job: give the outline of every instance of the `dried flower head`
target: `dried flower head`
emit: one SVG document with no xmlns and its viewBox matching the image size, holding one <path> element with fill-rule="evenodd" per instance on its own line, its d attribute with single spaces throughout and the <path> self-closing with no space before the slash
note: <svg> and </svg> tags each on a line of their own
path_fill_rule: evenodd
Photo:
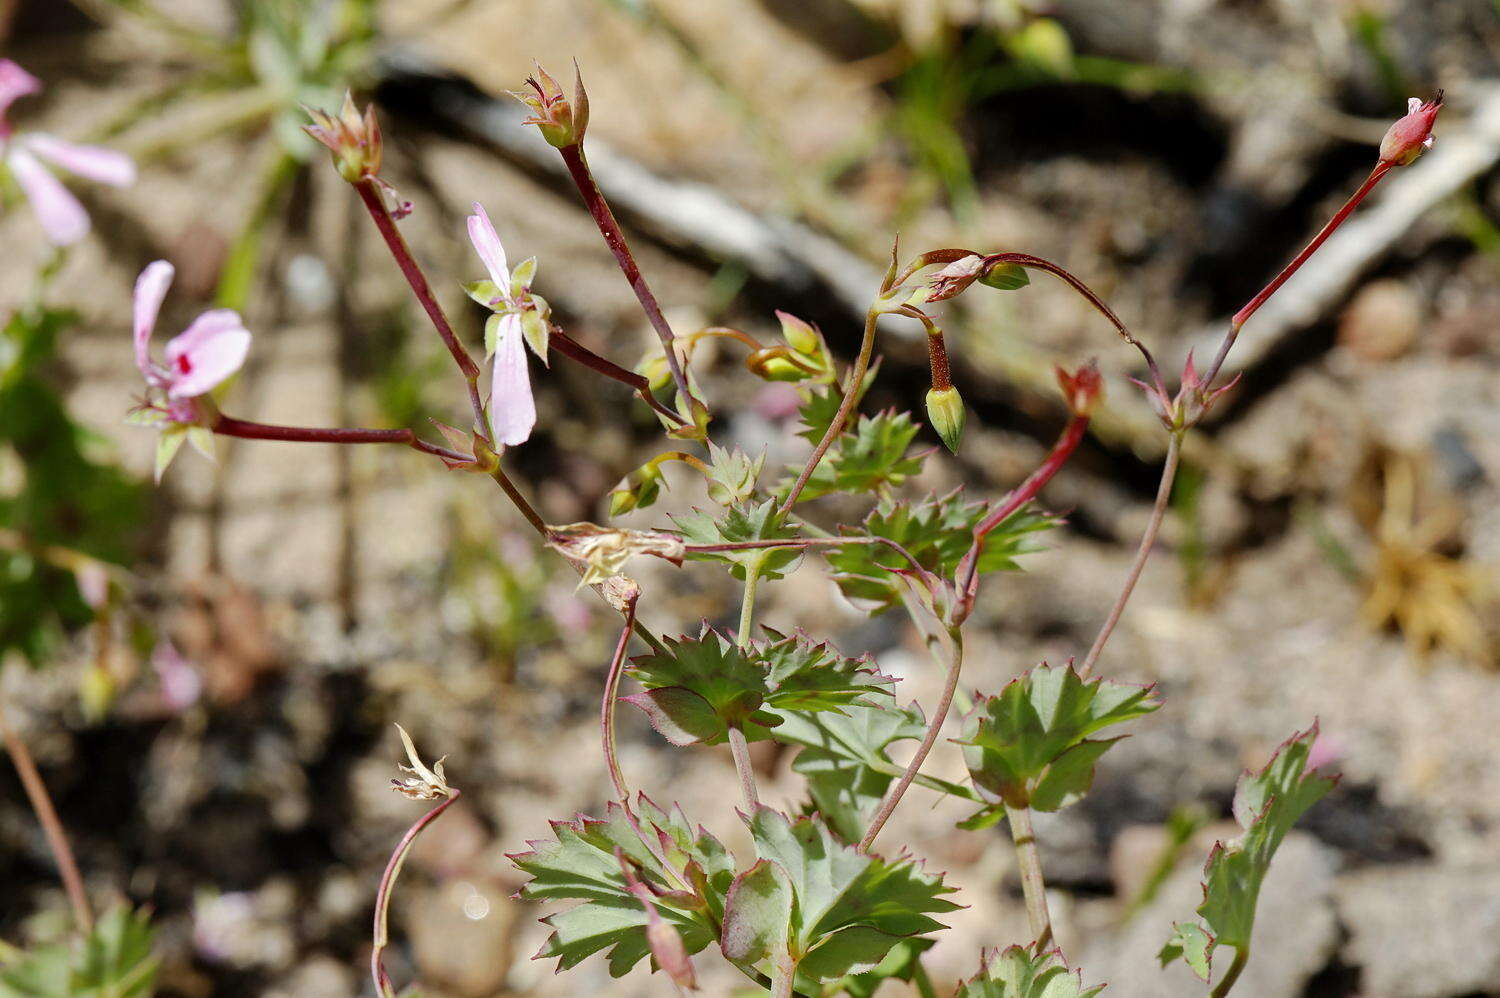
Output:
<svg viewBox="0 0 1500 998">
<path fill-rule="evenodd" d="M 524 123 L 537 125 L 546 142 L 559 149 L 582 143 L 587 128 L 590 104 L 575 62 L 575 93 L 571 101 L 566 97 L 557 81 L 537 63 L 535 75 L 526 80 L 527 90 L 512 92 L 514 96 L 529 108 L 533 114 Z"/>
<path fill-rule="evenodd" d="M 452 796 L 454 791 L 446 781 L 443 765 L 446 756 L 438 759 L 430 769 L 421 760 L 408 733 L 400 725 L 396 724 L 410 764 L 397 767 L 408 776 L 392 780 L 392 789 L 413 800 L 429 800 Z"/>
<path fill-rule="evenodd" d="M 585 569 L 580 585 L 602 583 L 619 574 L 626 563 L 636 555 L 653 555 L 680 566 L 686 555 L 683 540 L 676 535 L 658 532 L 612 529 L 584 522 L 547 527 L 547 544 Z"/>
<path fill-rule="evenodd" d="M 1059 366 L 1055 370 L 1058 382 L 1071 413 L 1076 416 L 1086 417 L 1091 416 L 1103 394 L 1103 382 L 1096 361 L 1091 361 L 1074 372 L 1069 372 Z"/>
<path fill-rule="evenodd" d="M 340 111 L 336 116 L 319 109 L 304 107 L 305 112 L 313 119 L 313 124 L 302 126 L 305 132 L 328 149 L 341 176 L 351 184 L 377 176 L 381 168 L 383 148 L 381 134 L 373 104 L 367 106 L 363 114 L 358 110 L 350 92 L 346 91 Z"/>
</svg>

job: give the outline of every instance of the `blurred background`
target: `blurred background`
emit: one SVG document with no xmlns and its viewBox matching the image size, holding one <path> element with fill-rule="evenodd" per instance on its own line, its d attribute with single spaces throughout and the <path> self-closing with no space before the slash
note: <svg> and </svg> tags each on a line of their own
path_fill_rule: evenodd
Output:
<svg viewBox="0 0 1500 998">
<path fill-rule="evenodd" d="M 1316 717 L 1343 783 L 1285 843 L 1265 895 L 1245 995 L 1434 998 L 1500 994 L 1500 709 L 1494 567 L 1500 556 L 1500 4 L 1492 0 L 39 0 L 0 1 L 0 50 L 47 83 L 9 111 L 12 125 L 128 151 L 141 173 L 129 190 L 68 181 L 93 216 L 92 236 L 58 256 L 12 189 L 0 225 L 0 693 L 8 721 L 38 756 L 97 902 L 122 896 L 156 911 L 162 996 L 368 995 L 369 916 L 380 868 L 420 806 L 391 793 L 398 719 L 467 793 L 415 851 L 393 908 L 392 975 L 438 996 L 664 994 L 643 969 L 615 983 L 597 958 L 561 978 L 530 958 L 546 934 L 504 855 L 545 832 L 544 817 L 598 811 L 610 793 L 595 738 L 597 699 L 617 624 L 490 486 L 407 450 L 221 441 L 216 465 L 184 453 L 160 487 L 151 485 L 152 432 L 122 424 L 141 387 L 129 346 L 130 284 L 150 259 L 177 264 L 163 336 L 215 303 L 243 311 L 256 344 L 224 407 L 240 417 L 306 425 L 416 426 L 465 420 L 463 387 L 349 188 L 301 132 L 299 103 L 332 108 L 346 86 L 380 106 L 388 178 L 417 208 L 402 228 L 471 345 L 483 320 L 458 287 L 482 274 L 462 229 L 471 201 L 484 202 L 513 258 L 540 257 L 538 288 L 576 339 L 630 367 L 652 334 L 554 156 L 509 97 L 539 59 L 561 78 L 576 57 L 591 94 L 590 157 L 674 326 L 775 330 L 775 307 L 812 319 L 847 359 L 896 232 L 908 252 L 950 245 L 1029 252 L 1061 262 L 1091 284 L 1174 371 L 1305 242 L 1364 177 L 1407 96 L 1448 92 L 1434 151 L 1389 179 L 1340 235 L 1247 328 L 1228 365 L 1245 377 L 1190 444 L 1162 544 L 1100 668 L 1114 679 L 1160 683 L 1168 706 L 1106 758 L 1087 801 L 1038 823 L 1060 939 L 1071 961 L 1115 995 L 1200 995 L 1183 967 L 1162 975 L 1153 958 L 1173 920 L 1189 917 L 1207 844 L 1223 832 L 1236 775 Z M 972 625 L 969 688 L 991 691 L 1037 660 L 1063 661 L 1086 646 L 1117 591 L 1154 493 L 1165 436 L 1126 379 L 1133 353 L 1065 287 L 1042 277 L 1019 294 L 971 293 L 949 310 L 949 347 L 971 416 L 961 455 L 930 460 L 920 488 L 992 496 L 1024 478 L 1065 422 L 1050 367 L 1099 357 L 1110 393 L 1087 446 L 1042 496 L 1070 521 L 1017 574 L 992 581 Z M 551 523 L 603 518 L 609 487 L 661 447 L 654 420 L 618 387 L 562 362 L 535 369 L 541 423 L 506 462 Z M 941 994 L 976 965 L 978 948 L 1025 941 L 1025 918 L 1006 832 L 957 833 L 965 809 L 916 790 L 886 835 L 948 872 L 967 906 L 929 960 Z M 813 564 L 764 592 L 764 622 L 827 633 L 931 703 L 940 682 L 902 618 L 855 613 Z M 0 767 L 0 939 L 23 946 L 56 936 L 67 912 L 50 856 L 11 767 Z M 746 842 L 726 804 L 728 753 L 674 749 L 622 712 L 624 767 L 738 848 Z M 725 352 L 698 359 L 725 440 L 800 463 L 794 407 Z M 642 570 L 645 622 L 673 634 L 730 618 L 738 599 L 714 568 Z M 868 408 L 920 407 L 927 380 L 923 343 L 895 323 Z M 800 780 L 774 751 L 760 754 L 763 798 L 794 807 Z M 677 487 L 631 526 L 702 501 L 700 486 L 669 471 Z M 940 742 L 933 771 L 962 779 L 958 751 Z M 730 994 L 735 982 L 705 975 L 707 993 Z"/>
</svg>

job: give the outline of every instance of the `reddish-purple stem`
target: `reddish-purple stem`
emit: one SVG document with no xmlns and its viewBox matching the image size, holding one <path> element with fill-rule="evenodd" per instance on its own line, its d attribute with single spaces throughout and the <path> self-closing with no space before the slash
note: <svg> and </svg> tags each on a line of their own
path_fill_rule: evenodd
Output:
<svg viewBox="0 0 1500 998">
<path fill-rule="evenodd" d="M 686 420 L 679 414 L 666 407 L 652 393 L 648 379 L 637 373 L 623 368 L 583 346 L 562 330 L 554 326 L 549 337 L 549 344 L 560 353 L 597 373 L 631 387 L 652 409 L 675 424 L 685 424 Z"/>
<path fill-rule="evenodd" d="M 455 462 L 469 462 L 473 457 L 423 441 L 411 429 L 325 428 L 299 427 L 259 423 L 220 415 L 212 426 L 213 433 L 245 439 L 341 444 L 389 443 L 402 445 Z"/>
<path fill-rule="evenodd" d="M 466 380 L 477 424 L 484 426 L 483 405 L 478 388 L 479 368 L 459 341 L 432 290 L 428 281 L 386 206 L 382 193 L 371 178 L 354 185 L 404 276 Z"/>
<path fill-rule="evenodd" d="M 1085 415 L 1074 415 L 1041 465 L 1022 483 L 1008 494 L 973 530 L 973 541 L 956 574 L 959 597 L 966 600 L 972 596 L 977 580 L 977 562 L 985 537 L 1002 522 L 1034 497 L 1055 475 L 1069 459 L 1084 437 L 1089 423 L 1089 417 Z"/>
<path fill-rule="evenodd" d="M 617 796 L 628 814 L 630 810 L 629 793 L 618 758 L 615 736 L 615 709 L 628 646 L 635 624 L 635 612 L 639 593 L 626 599 L 623 612 L 625 621 L 611 661 L 601 702 L 601 730 L 604 755 L 609 772 Z"/>
<path fill-rule="evenodd" d="M 391 855 L 378 887 L 373 924 L 371 966 L 372 975 L 379 998 L 394 998 L 395 992 L 389 977 L 383 966 L 383 953 L 388 941 L 388 912 L 394 885 L 410 849 L 418 835 L 461 797 L 461 791 L 453 788 L 448 797 L 417 820 L 406 832 Z"/>
<path fill-rule="evenodd" d="M 581 144 L 573 144 L 559 150 L 585 204 L 660 340 L 676 386 L 683 399 L 691 398 L 687 380 L 673 344 L 674 335 L 634 258 L 618 222 L 591 173 Z"/>
<path fill-rule="evenodd" d="M 1379 162 L 1361 186 L 1295 258 L 1267 285 L 1233 316 L 1230 327 L 1213 363 L 1202 380 L 1205 389 L 1211 387 L 1243 325 L 1311 256 L 1342 223 L 1394 165 L 1387 161 Z"/>
</svg>

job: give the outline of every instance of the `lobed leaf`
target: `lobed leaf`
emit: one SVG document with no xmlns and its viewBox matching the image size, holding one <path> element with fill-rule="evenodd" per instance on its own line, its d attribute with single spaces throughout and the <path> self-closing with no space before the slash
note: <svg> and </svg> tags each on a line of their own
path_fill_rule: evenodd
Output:
<svg viewBox="0 0 1500 998">
<path fill-rule="evenodd" d="M 884 487 L 896 487 L 920 471 L 927 452 L 911 456 L 907 452 L 919 429 L 908 413 L 887 410 L 874 416 L 861 416 L 851 430 L 840 437 L 815 469 L 798 500 L 803 501 L 838 492 L 859 494 L 870 493 Z"/>
<path fill-rule="evenodd" d="M 1241 953 L 1248 952 L 1260 890 L 1278 846 L 1298 819 L 1337 784 L 1337 778 L 1306 771 L 1308 759 L 1319 732 L 1317 723 L 1283 743 L 1259 772 L 1245 771 L 1239 779 L 1232 810 L 1243 831 L 1235 840 L 1216 842 L 1205 866 L 1203 903 L 1196 909 L 1204 924 L 1180 923 L 1158 956 L 1164 965 L 1182 957 L 1205 981 L 1209 978 L 1213 951 L 1219 946 L 1231 946 Z"/>
<path fill-rule="evenodd" d="M 576 900 L 581 904 L 542 919 L 553 930 L 535 958 L 558 957 L 558 970 L 571 968 L 592 954 L 607 950 L 610 973 L 618 978 L 651 952 L 648 932 L 651 920 L 642 902 L 635 897 L 621 867 L 622 856 L 653 895 L 658 915 L 679 934 L 686 954 L 698 953 L 717 938 L 725 897 L 734 877 L 734 861 L 723 845 L 701 828 L 694 829 L 677 806 L 664 812 L 642 793 L 637 799 L 634 813 L 643 833 L 654 840 L 658 852 L 647 849 L 618 802 L 610 803 L 605 820 L 579 816 L 573 822 L 551 821 L 553 839 L 529 841 L 529 851 L 508 856 L 514 865 L 531 878 L 516 895 L 525 900 Z"/>
<path fill-rule="evenodd" d="M 696 509 L 684 514 L 673 514 L 672 518 L 688 544 L 713 545 L 751 541 L 792 539 L 799 535 L 796 524 L 779 516 L 776 500 L 769 498 L 758 504 L 732 503 L 715 515 Z M 731 573 L 736 579 L 745 580 L 748 570 L 757 566 L 761 579 L 779 579 L 801 558 L 801 550 L 794 548 L 760 548 L 723 552 L 689 552 L 688 557 L 694 560 L 723 562 L 731 565 Z"/>
<path fill-rule="evenodd" d="M 926 569 L 942 577 L 951 577 L 971 545 L 974 529 L 990 509 L 984 502 L 966 502 L 960 489 L 940 497 L 929 496 L 918 502 L 882 500 L 858 527 L 845 527 L 840 531 L 847 536 L 881 537 L 899 544 Z M 856 606 L 875 615 L 900 603 L 901 589 L 898 573 L 911 569 L 907 560 L 884 544 L 863 544 L 827 549 L 826 556 L 842 593 Z M 1033 535 L 1058 525 L 1061 520 L 1027 506 L 1016 511 L 986 537 L 977 565 L 979 573 L 1019 570 L 1017 556 L 1039 549 Z"/>
<path fill-rule="evenodd" d="M 735 926 L 735 937 L 721 941 L 726 951 L 761 958 L 771 956 L 771 946 L 783 944 L 798 964 L 799 977 L 821 982 L 875 969 L 903 941 L 945 927 L 931 916 L 959 908 L 942 896 L 954 892 L 908 857 L 890 861 L 860 852 L 838 840 L 826 825 L 814 818 L 790 819 L 764 805 L 752 816 L 750 829 L 760 861 L 739 880 L 756 888 L 745 895 L 744 908 L 732 897 L 724 927 Z M 789 886 L 792 904 L 780 904 L 780 892 Z M 746 937 L 758 941 L 750 947 L 739 944 Z"/>
<path fill-rule="evenodd" d="M 1080 971 L 1070 970 L 1057 949 L 1038 954 L 1022 946 L 1013 945 L 1000 952 L 982 955 L 979 975 L 961 985 L 955 998 L 1090 998 L 1104 989 L 1103 985 L 1084 987 Z"/>
<path fill-rule="evenodd" d="M 997 697 L 980 697 L 963 722 L 960 742 L 975 790 L 993 806 L 969 821 L 982 824 L 1007 805 L 1053 812 L 1077 800 L 1089 789 L 1097 759 L 1118 739 L 1093 739 L 1089 737 L 1107 727 L 1151 713 L 1161 706 L 1152 686 L 1142 687 L 1099 679 L 1082 680 L 1071 664 L 1056 668 L 1043 663 L 1009 683 Z"/>
<path fill-rule="evenodd" d="M 665 638 L 662 651 L 634 658 L 627 673 L 647 688 L 643 693 L 621 698 L 643 710 L 659 733 L 677 745 L 724 742 L 731 726 L 740 727 L 751 741 L 768 737 L 767 729 L 784 722 L 781 716 L 765 708 L 791 712 L 837 711 L 869 694 L 887 694 L 891 679 L 877 673 L 870 658 L 848 659 L 827 643 L 815 643 L 804 634 L 785 635 L 766 627 L 767 639 L 752 642 L 743 648 L 706 624 L 698 637 Z"/>
</svg>

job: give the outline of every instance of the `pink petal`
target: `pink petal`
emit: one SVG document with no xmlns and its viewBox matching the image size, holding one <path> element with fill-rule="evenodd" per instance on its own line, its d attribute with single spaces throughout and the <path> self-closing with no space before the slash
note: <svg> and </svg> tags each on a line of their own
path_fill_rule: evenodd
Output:
<svg viewBox="0 0 1500 998">
<path fill-rule="evenodd" d="M 4 113 L 15 100 L 23 96 L 38 93 L 42 88 L 41 82 L 10 59 L 0 59 L 0 116 Z"/>
<path fill-rule="evenodd" d="M 160 373 L 151 360 L 149 354 L 149 343 L 161 304 L 174 277 L 173 265 L 164 260 L 158 260 L 148 265 L 138 277 L 134 292 L 134 347 L 137 366 L 148 382 L 155 384 L 160 379 Z"/>
<path fill-rule="evenodd" d="M 237 371 L 243 363 L 249 349 L 251 335 L 244 327 L 240 316 L 232 310 L 220 309 L 203 313 L 182 333 L 167 344 L 165 352 L 169 382 L 168 395 L 177 398 L 191 398 L 204 395 Z"/>
<path fill-rule="evenodd" d="M 497 444 L 509 446 L 520 444 L 529 438 L 536 421 L 536 413 L 519 316 L 512 314 L 503 317 L 494 360 L 489 405 L 492 430 Z"/>
<path fill-rule="evenodd" d="M 470 239 L 485 265 L 491 279 L 500 289 L 506 300 L 510 300 L 510 279 L 506 255 L 502 244 L 483 206 L 476 202 L 472 205 L 476 214 L 468 217 L 467 222 Z"/>
<path fill-rule="evenodd" d="M 128 156 L 107 148 L 69 143 L 46 134 L 30 133 L 23 138 L 24 145 L 38 156 L 79 176 L 101 183 L 118 187 L 130 186 L 135 182 L 136 174 L 134 163 Z"/>
<path fill-rule="evenodd" d="M 63 246 L 72 245 L 86 236 L 90 228 L 90 220 L 82 205 L 45 167 L 23 148 L 13 147 L 8 154 L 7 161 L 13 175 L 30 202 L 49 240 L 56 245 Z"/>
</svg>

